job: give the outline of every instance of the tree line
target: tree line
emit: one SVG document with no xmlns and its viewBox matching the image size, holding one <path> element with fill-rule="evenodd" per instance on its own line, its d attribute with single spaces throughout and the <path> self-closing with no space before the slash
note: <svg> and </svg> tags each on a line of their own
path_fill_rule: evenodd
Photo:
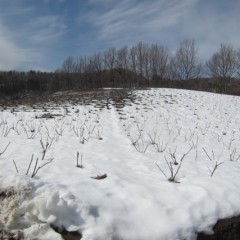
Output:
<svg viewBox="0 0 240 240">
<path fill-rule="evenodd" d="M 217 52 L 212 55 L 209 60 L 204 63 L 199 60 L 197 48 L 195 41 L 190 39 L 185 39 L 180 44 L 174 55 L 167 46 L 156 44 L 151 45 L 141 42 L 131 47 L 125 46 L 119 49 L 111 48 L 102 52 L 95 53 L 90 56 L 80 56 L 76 58 L 70 56 L 65 59 L 62 64 L 56 71 L 51 73 L 31 71 L 27 72 L 18 72 L 14 71 L 4 72 L 0 72 L 0 94 L 9 95 L 29 93 L 41 93 L 71 90 L 77 91 L 107 87 L 124 87 L 128 88 L 159 87 L 169 87 L 211 91 L 234 94 L 240 95 L 240 88 L 239 84 L 240 74 L 240 50 L 235 50 L 231 44 L 221 44 Z"/>
</svg>

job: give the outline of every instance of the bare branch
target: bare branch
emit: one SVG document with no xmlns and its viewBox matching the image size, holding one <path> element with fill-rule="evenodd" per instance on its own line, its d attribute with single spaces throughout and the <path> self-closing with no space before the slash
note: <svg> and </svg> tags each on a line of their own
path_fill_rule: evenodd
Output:
<svg viewBox="0 0 240 240">
<path fill-rule="evenodd" d="M 8 144 L 2 152 L 0 152 L 0 156 L 5 153 L 5 152 L 10 144 L 10 141 Z"/>
<path fill-rule="evenodd" d="M 157 163 L 155 163 L 158 168 L 167 179 L 168 177 L 167 176 Z"/>
<path fill-rule="evenodd" d="M 17 172 L 18 174 L 19 172 L 17 166 L 14 160 L 13 161 L 14 165 Z"/>
</svg>

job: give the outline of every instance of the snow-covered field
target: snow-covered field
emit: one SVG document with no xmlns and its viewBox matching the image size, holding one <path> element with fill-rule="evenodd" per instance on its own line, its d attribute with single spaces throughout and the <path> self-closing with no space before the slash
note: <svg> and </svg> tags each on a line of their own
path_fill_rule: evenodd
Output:
<svg viewBox="0 0 240 240">
<path fill-rule="evenodd" d="M 171 240 L 196 239 L 196 232 L 205 231 L 209 232 L 218 219 L 240 214 L 240 97 L 184 90 L 164 89 L 149 89 L 151 90 L 134 91 L 131 98 L 126 100 L 123 108 L 111 105 L 111 99 L 108 107 L 102 108 L 95 103 L 88 105 L 73 105 L 66 102 L 59 105 L 49 104 L 29 107 L 21 106 L 4 109 L 0 112 L 0 204 L 0 223 L 11 230 L 21 230 L 27 239 L 37 238 L 47 240 L 62 239 L 60 235 L 51 229 L 50 224 L 71 231 L 79 231 L 85 240 L 127 239 L 131 240 L 152 239 Z"/>
</svg>

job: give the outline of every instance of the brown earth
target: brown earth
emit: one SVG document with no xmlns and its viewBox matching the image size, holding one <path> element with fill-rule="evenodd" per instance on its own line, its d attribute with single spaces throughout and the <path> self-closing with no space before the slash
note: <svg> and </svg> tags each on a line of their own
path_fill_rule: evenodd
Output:
<svg viewBox="0 0 240 240">
<path fill-rule="evenodd" d="M 213 228 L 214 234 L 212 235 L 208 235 L 203 233 L 199 233 L 197 239 L 198 240 L 240 240 L 240 216 L 236 217 L 234 217 L 226 219 L 220 220 L 219 220 Z"/>
</svg>

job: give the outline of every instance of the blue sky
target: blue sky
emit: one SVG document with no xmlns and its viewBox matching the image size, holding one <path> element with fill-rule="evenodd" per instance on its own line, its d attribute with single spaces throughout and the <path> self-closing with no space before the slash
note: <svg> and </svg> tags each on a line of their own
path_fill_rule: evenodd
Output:
<svg viewBox="0 0 240 240">
<path fill-rule="evenodd" d="M 187 38 L 195 39 L 198 49 L 199 57 L 203 60 L 208 59 L 219 47 L 220 43 L 231 43 L 237 50 L 240 46 L 240 32 L 239 28 L 240 18 L 240 0 L 120 0 L 4 0 L 0 0 L 0 70 L 28 70 L 32 69 L 44 71 L 53 71 L 60 66 L 67 56 L 89 55 L 106 50 L 110 47 L 118 48 L 126 45 L 131 46 L 139 42 L 165 44 L 173 53 L 182 40 Z"/>
</svg>

